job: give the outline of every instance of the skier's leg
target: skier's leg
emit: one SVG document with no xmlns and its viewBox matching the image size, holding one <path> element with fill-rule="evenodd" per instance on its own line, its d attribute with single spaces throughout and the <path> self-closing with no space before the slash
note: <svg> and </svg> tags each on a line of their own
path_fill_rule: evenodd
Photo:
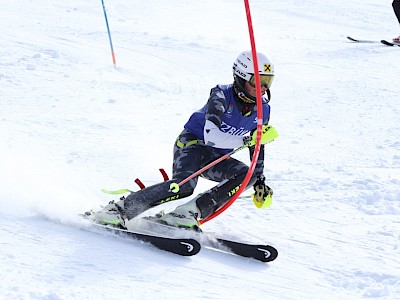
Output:
<svg viewBox="0 0 400 300">
<path fill-rule="evenodd" d="M 171 180 L 153 185 L 133 193 L 117 202 L 112 201 L 106 206 L 97 212 L 93 213 L 93 219 L 99 223 L 125 227 L 124 220 L 129 220 L 149 209 L 160 204 L 186 197 L 193 193 L 193 189 L 190 188 L 186 189 L 182 187 L 178 193 L 169 192 L 170 184 L 175 180 Z"/>
<path fill-rule="evenodd" d="M 218 209 L 228 202 L 231 197 L 237 192 L 245 177 L 248 170 L 248 166 L 241 162 L 232 158 L 226 160 L 221 162 L 203 174 L 205 178 L 216 181 L 221 181 L 218 185 L 207 191 L 199 195 L 195 198 L 185 204 L 179 206 L 173 211 L 161 217 L 160 220 L 170 225 L 181 227 L 193 227 L 198 226 L 198 219 L 205 219 Z M 253 176 L 249 182 L 247 188 L 255 183 L 256 177 Z"/>
<path fill-rule="evenodd" d="M 178 183 L 192 174 L 200 168 L 202 163 L 202 147 L 201 143 L 196 143 L 196 137 L 185 129 L 178 138 L 174 148 L 173 179 L 168 181 L 150 186 L 136 192 L 132 193 L 124 199 L 116 203 L 112 202 L 100 211 L 94 214 L 94 218 L 98 223 L 112 224 L 121 223 L 121 219 L 131 219 L 137 216 L 147 210 L 158 205 L 171 201 L 184 198 L 192 194 L 199 178 L 194 178 L 180 187 L 179 193 L 170 192 L 170 183 Z"/>
</svg>

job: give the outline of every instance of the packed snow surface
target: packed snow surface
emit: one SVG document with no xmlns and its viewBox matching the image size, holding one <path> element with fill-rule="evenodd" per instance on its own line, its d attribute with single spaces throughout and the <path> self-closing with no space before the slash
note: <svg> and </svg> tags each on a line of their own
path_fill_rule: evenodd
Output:
<svg viewBox="0 0 400 300">
<path fill-rule="evenodd" d="M 138 188 L 133 181 L 138 176 L 146 186 L 162 181 L 158 168 L 165 168 L 171 176 L 173 142 L 191 113 L 204 105 L 213 86 L 232 82 L 231 64 L 241 51 L 251 49 L 243 1 L 228 0 L 183 1 L 179 0 L 123 1 L 105 1 L 117 65 L 113 65 L 105 20 L 101 1 L 2 0 L 0 26 L 0 260 L 1 267 L 0 299 L 285 299 L 400 299 L 400 146 L 399 47 L 388 47 L 379 43 L 359 44 L 348 41 L 347 36 L 378 41 L 398 36 L 400 30 L 389 0 L 321 1 L 250 0 L 257 50 L 269 54 L 275 61 L 276 75 L 272 88 L 271 121 L 281 136 L 266 147 L 265 175 L 274 192 L 274 203 L 269 209 L 257 209 L 248 198 L 239 198 L 223 215 L 203 225 L 203 229 L 223 237 L 276 246 L 280 257 L 268 264 L 207 249 L 190 258 L 174 255 L 136 241 L 89 231 L 77 214 L 106 204 L 115 197 L 101 193 L 101 189 Z M 195 195 L 216 184 L 200 179 Z M 150 214 L 162 209 L 169 210 L 186 200 L 179 200 L 154 209 Z M 249 163 L 247 150 L 234 156 Z"/>
</svg>

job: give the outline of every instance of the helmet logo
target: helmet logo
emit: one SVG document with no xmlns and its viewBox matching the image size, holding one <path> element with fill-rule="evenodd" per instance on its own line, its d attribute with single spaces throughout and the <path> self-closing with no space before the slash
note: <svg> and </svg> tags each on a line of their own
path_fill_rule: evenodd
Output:
<svg viewBox="0 0 400 300">
<path fill-rule="evenodd" d="M 236 73 L 243 78 L 246 78 L 247 74 L 242 72 L 240 71 L 242 70 L 237 70 L 239 69 L 235 70 Z"/>
<path fill-rule="evenodd" d="M 247 65 L 239 59 L 237 59 L 237 62 L 245 68 L 247 69 Z"/>
<path fill-rule="evenodd" d="M 271 65 L 269 64 L 264 64 L 264 72 L 272 72 L 271 67 Z"/>
</svg>

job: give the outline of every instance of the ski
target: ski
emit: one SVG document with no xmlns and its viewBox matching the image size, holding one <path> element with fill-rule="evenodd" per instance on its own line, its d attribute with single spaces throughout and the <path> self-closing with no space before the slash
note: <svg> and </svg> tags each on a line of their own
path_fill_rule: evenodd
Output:
<svg viewBox="0 0 400 300">
<path fill-rule="evenodd" d="M 141 231 L 148 232 L 156 232 L 163 236 L 182 236 L 194 238 L 200 241 L 201 245 L 207 248 L 218 250 L 239 256 L 254 259 L 263 262 L 270 262 L 276 259 L 278 255 L 277 249 L 272 246 L 268 245 L 252 244 L 244 242 L 235 241 L 217 237 L 201 231 L 202 230 L 197 231 L 190 229 L 171 226 L 160 222 L 154 217 L 147 217 L 137 220 L 135 224 Z"/>
<path fill-rule="evenodd" d="M 277 249 L 269 245 L 261 245 L 251 244 L 240 242 L 229 240 L 218 238 L 215 239 L 219 244 L 228 249 L 228 252 L 232 252 L 232 253 L 240 256 L 254 259 L 259 261 L 266 262 L 270 262 L 276 259 L 278 255 Z"/>
<path fill-rule="evenodd" d="M 132 238 L 140 241 L 149 243 L 159 249 L 183 256 L 192 256 L 197 254 L 201 250 L 201 246 L 199 242 L 194 239 L 190 238 L 172 238 L 154 235 L 153 234 L 141 233 L 134 231 L 112 227 L 104 225 L 93 223 L 92 225 L 99 228 L 115 233 L 119 235 Z"/>
<path fill-rule="evenodd" d="M 370 40 L 365 40 L 355 39 L 349 36 L 347 36 L 347 40 L 348 39 L 353 42 L 360 43 L 380 43 L 380 41 Z"/>
<path fill-rule="evenodd" d="M 399 46 L 400 48 L 400 44 L 395 43 L 387 41 L 388 40 L 380 40 L 382 41 L 374 40 L 365 40 L 355 39 L 351 37 L 347 36 L 349 37 L 346 38 L 353 42 L 360 43 L 380 43 L 389 46 Z"/>
<path fill-rule="evenodd" d="M 400 44 L 395 43 L 384 40 L 381 40 L 381 43 L 388 46 L 399 46 L 400 48 Z"/>
</svg>

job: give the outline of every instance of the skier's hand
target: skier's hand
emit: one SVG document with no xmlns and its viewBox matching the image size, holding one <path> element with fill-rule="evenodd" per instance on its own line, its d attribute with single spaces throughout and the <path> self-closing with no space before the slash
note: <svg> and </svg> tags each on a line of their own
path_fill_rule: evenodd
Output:
<svg viewBox="0 0 400 300">
<path fill-rule="evenodd" d="M 253 202 L 257 208 L 265 208 L 269 207 L 272 203 L 272 199 L 273 191 L 270 187 L 265 184 L 265 176 L 261 175 L 257 177 L 257 182 L 253 185 L 255 192 L 256 193 L 252 194 Z"/>
<path fill-rule="evenodd" d="M 264 144 L 272 142 L 273 140 L 279 136 L 278 132 L 277 131 L 273 126 L 269 125 L 264 125 L 262 129 L 262 133 L 261 144 Z M 254 132 L 251 137 L 247 137 L 247 141 L 244 139 L 245 144 L 246 142 L 250 141 L 249 146 L 250 147 L 254 146 L 256 144 L 257 136 L 257 131 L 254 131 Z"/>
</svg>

